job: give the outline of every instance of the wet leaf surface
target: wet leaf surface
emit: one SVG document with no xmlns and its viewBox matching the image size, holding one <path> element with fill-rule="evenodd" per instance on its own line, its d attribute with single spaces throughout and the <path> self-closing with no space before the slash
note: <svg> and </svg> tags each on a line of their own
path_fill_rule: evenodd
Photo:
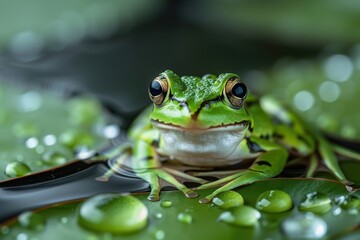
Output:
<svg viewBox="0 0 360 240">
<path fill-rule="evenodd" d="M 162 207 L 161 202 L 148 202 L 146 194 L 134 194 L 135 197 L 145 204 L 149 213 L 149 222 L 146 228 L 130 235 L 104 233 L 88 230 L 78 225 L 78 212 L 83 203 L 79 202 L 70 203 L 52 207 L 36 212 L 46 220 L 45 226 L 42 230 L 36 231 L 27 228 L 16 222 L 4 230 L 3 239 L 14 239 L 21 234 L 38 239 L 62 239 L 66 238 L 73 239 L 155 239 L 158 231 L 162 232 L 166 239 L 176 239 L 180 234 L 183 238 L 198 239 L 238 239 L 238 235 L 248 239 L 262 239 L 266 238 L 279 239 L 283 236 L 280 230 L 280 226 L 284 219 L 300 213 L 297 209 L 303 197 L 312 192 L 319 192 L 333 199 L 338 196 L 348 195 L 349 193 L 345 186 L 335 181 L 317 179 L 272 179 L 236 189 L 244 198 L 246 206 L 255 207 L 256 201 L 261 193 L 271 190 L 281 190 L 289 194 L 293 200 L 295 206 L 288 212 L 274 214 L 261 212 L 261 217 L 256 225 L 252 227 L 240 227 L 218 221 L 219 216 L 225 211 L 215 205 L 198 203 L 198 199 L 188 199 L 178 192 L 163 192 L 160 199 L 172 202 L 172 206 L 167 208 Z M 334 236 L 355 228 L 360 222 L 359 209 L 336 211 L 337 207 L 333 202 L 331 211 L 319 216 L 326 222 L 328 229 L 327 236 Z M 192 221 L 185 223 L 178 220 L 179 213 L 185 213 L 191 216 Z M 208 194 L 211 190 L 200 191 L 200 198 Z"/>
</svg>

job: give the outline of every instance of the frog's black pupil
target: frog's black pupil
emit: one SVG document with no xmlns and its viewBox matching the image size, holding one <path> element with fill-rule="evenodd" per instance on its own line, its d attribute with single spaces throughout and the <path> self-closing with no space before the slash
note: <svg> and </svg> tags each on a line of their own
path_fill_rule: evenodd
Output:
<svg viewBox="0 0 360 240">
<path fill-rule="evenodd" d="M 232 90 L 232 94 L 236 97 L 240 98 L 244 98 L 246 95 L 247 90 L 245 85 L 242 83 L 237 83 L 233 86 Z"/>
<path fill-rule="evenodd" d="M 151 82 L 149 90 L 151 95 L 153 96 L 157 96 L 161 94 L 163 90 L 161 84 L 157 81 L 152 81 L 152 84 Z"/>
</svg>

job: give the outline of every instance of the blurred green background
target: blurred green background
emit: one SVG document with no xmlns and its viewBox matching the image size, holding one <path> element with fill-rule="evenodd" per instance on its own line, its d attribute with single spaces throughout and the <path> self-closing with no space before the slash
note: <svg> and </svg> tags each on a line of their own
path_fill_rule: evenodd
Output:
<svg viewBox="0 0 360 240">
<path fill-rule="evenodd" d="M 58 1 L 35 0 L 31 1 L 19 0 L 10 1 L 0 0 L 0 68 L 5 79 L 21 79 L 30 85 L 48 83 L 64 83 L 74 89 L 89 92 L 114 101 L 125 112 L 137 111 L 148 104 L 147 83 L 159 73 L 167 69 L 172 69 L 180 75 L 202 75 L 208 73 L 234 72 L 240 74 L 254 92 L 260 94 L 273 94 L 325 129 L 347 137 L 358 138 L 360 131 L 360 112 L 355 104 L 358 100 L 360 57 L 360 33 L 358 29 L 360 22 L 360 2 L 355 0 L 342 0 L 296 1 L 274 0 L 269 1 L 231 0 L 218 1 L 212 0 L 173 1 L 159 0 L 116 0 L 102 1 L 98 0 Z"/>
</svg>

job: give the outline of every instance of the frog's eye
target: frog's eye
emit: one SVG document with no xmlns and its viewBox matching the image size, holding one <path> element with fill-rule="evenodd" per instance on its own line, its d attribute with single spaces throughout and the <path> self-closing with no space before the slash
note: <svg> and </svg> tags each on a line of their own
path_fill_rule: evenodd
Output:
<svg viewBox="0 0 360 240">
<path fill-rule="evenodd" d="M 241 82 L 239 78 L 235 77 L 233 77 L 228 80 L 225 86 L 224 90 L 227 100 L 235 107 L 241 107 L 242 104 L 247 95 L 247 89 L 244 83 Z"/>
<path fill-rule="evenodd" d="M 168 91 L 168 84 L 167 79 L 161 76 L 160 76 L 156 78 L 150 83 L 150 84 L 148 92 L 149 92 L 150 99 L 157 105 L 159 105 L 163 103 Z"/>
</svg>

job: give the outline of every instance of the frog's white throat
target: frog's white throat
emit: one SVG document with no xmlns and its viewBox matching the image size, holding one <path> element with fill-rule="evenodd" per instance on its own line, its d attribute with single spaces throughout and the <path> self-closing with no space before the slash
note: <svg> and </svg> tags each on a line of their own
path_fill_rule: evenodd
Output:
<svg viewBox="0 0 360 240">
<path fill-rule="evenodd" d="M 158 152 L 159 154 L 164 155 L 188 165 L 199 166 L 219 166 L 230 165 L 239 162 L 239 159 L 235 159 L 234 156 L 238 148 L 240 143 L 244 138 L 248 128 L 248 123 L 222 126 L 205 129 L 190 129 L 182 128 L 157 122 L 153 122 L 154 127 L 158 129 L 161 135 L 161 145 Z"/>
</svg>

